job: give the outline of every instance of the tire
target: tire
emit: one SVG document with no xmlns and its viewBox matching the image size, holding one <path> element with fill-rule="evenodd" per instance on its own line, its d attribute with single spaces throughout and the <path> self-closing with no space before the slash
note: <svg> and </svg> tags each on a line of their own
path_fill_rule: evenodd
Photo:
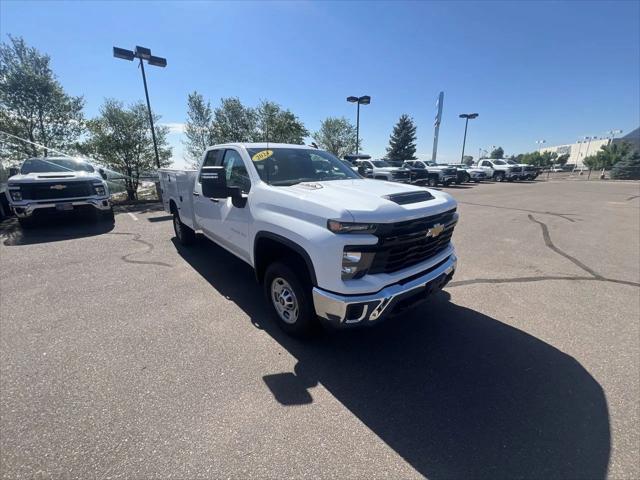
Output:
<svg viewBox="0 0 640 480">
<path fill-rule="evenodd" d="M 437 187 L 438 183 L 437 179 L 434 177 L 429 177 L 427 180 L 427 185 L 430 187 Z"/>
<path fill-rule="evenodd" d="M 495 181 L 499 182 L 503 182 L 505 180 L 505 176 L 504 172 L 497 172 L 494 176 Z"/>
<path fill-rule="evenodd" d="M 100 220 L 110 223 L 114 223 L 115 221 L 115 217 L 113 207 L 111 207 L 108 211 L 104 211 L 100 212 Z"/>
<path fill-rule="evenodd" d="M 267 267 L 264 277 L 263 286 L 265 296 L 270 309 L 279 327 L 288 334 L 297 337 L 309 337 L 315 332 L 319 323 L 316 316 L 311 295 L 311 283 L 306 279 L 306 275 L 298 269 L 293 269 L 281 262 L 274 262 Z"/>
<path fill-rule="evenodd" d="M 463 178 L 463 183 L 467 183 L 471 181 L 471 178 L 469 174 L 467 173 L 466 173 Z"/>
<path fill-rule="evenodd" d="M 194 243 L 196 238 L 195 233 L 190 227 L 181 222 L 178 212 L 174 212 L 173 217 L 173 222 L 174 230 L 176 237 L 181 245 L 188 246 Z"/>
<path fill-rule="evenodd" d="M 18 218 L 18 222 L 23 230 L 28 230 L 33 228 L 34 227 L 34 223 L 32 218 Z"/>
</svg>

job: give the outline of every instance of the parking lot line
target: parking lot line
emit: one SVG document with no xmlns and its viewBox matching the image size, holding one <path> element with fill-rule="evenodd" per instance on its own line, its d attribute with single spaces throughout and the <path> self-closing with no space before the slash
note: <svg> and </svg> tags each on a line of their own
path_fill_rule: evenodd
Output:
<svg viewBox="0 0 640 480">
<path fill-rule="evenodd" d="M 136 215 L 131 212 L 127 212 L 127 213 L 133 220 L 138 221 L 138 219 Z"/>
</svg>

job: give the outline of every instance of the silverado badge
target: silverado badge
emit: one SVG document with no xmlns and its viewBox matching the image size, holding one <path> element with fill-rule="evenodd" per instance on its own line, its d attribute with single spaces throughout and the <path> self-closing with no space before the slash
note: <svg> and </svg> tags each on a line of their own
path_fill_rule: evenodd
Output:
<svg viewBox="0 0 640 480">
<path fill-rule="evenodd" d="M 62 184 L 56 184 L 58 185 L 54 185 L 50 186 L 50 189 L 61 190 L 65 189 L 66 187 L 66 185 Z"/>
<path fill-rule="evenodd" d="M 429 228 L 426 235 L 428 237 L 433 237 L 433 238 L 437 237 L 443 232 L 444 228 L 443 224 L 438 223 Z"/>
</svg>

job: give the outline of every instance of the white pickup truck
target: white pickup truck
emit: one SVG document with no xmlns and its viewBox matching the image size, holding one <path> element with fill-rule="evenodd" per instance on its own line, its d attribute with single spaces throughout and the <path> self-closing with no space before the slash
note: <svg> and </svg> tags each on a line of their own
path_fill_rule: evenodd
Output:
<svg viewBox="0 0 640 480">
<path fill-rule="evenodd" d="M 522 178 L 523 174 L 523 168 L 518 165 L 510 165 L 507 161 L 500 159 L 480 159 L 475 167 L 483 170 L 487 173 L 488 177 L 493 179 L 498 182 L 518 180 Z"/>
<path fill-rule="evenodd" d="M 317 319 L 338 327 L 373 324 L 416 303 L 445 285 L 453 277 L 457 260 L 451 237 L 458 218 L 455 201 L 446 193 L 399 183 L 364 179 L 330 153 L 305 146 L 282 144 L 233 144 L 211 146 L 205 153 L 197 170 L 159 170 L 164 209 L 173 215 L 175 233 L 179 243 L 187 245 L 193 242 L 197 230 L 253 267 L 278 324 L 289 334 L 306 335 L 314 331 Z"/>
<path fill-rule="evenodd" d="M 17 217 L 20 224 L 23 228 L 31 227 L 43 215 L 89 212 L 111 222 L 115 219 L 108 186 L 103 177 L 103 171 L 82 160 L 65 157 L 44 157 L 42 158 L 31 158 L 24 161 L 19 170 L 13 168 L 8 179 L 6 194 L 10 207 Z"/>
</svg>

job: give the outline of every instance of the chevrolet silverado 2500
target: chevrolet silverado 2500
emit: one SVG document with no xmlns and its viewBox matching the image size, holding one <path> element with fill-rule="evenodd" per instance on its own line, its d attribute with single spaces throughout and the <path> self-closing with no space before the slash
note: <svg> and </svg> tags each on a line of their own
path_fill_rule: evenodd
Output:
<svg viewBox="0 0 640 480">
<path fill-rule="evenodd" d="M 86 211 L 97 214 L 110 221 L 114 219 L 113 209 L 110 201 L 108 185 L 102 177 L 102 173 L 87 162 L 71 158 L 53 157 L 31 158 L 24 161 L 18 174 L 8 177 L 7 194 L 10 206 L 22 227 L 32 226 L 37 217 L 44 214 Z"/>
<path fill-rule="evenodd" d="M 309 334 L 318 318 L 337 327 L 344 327 L 373 324 L 418 302 L 445 285 L 453 276 L 457 261 L 451 237 L 458 218 L 455 200 L 446 193 L 404 184 L 362 178 L 331 153 L 299 145 L 275 144 L 236 144 L 216 145 L 206 150 L 197 170 L 159 170 L 164 208 L 173 215 L 176 239 L 183 244 L 193 243 L 197 230 L 253 267 L 278 324 L 290 334 Z"/>
</svg>

